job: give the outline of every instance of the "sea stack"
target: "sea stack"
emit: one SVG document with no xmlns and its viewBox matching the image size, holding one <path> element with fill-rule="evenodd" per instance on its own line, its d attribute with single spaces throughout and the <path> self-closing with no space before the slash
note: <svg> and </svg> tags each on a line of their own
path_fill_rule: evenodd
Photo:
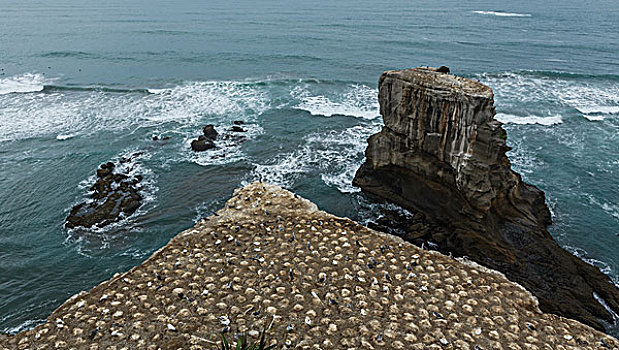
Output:
<svg viewBox="0 0 619 350">
<path fill-rule="evenodd" d="M 538 298 L 543 311 L 573 318 L 599 329 L 604 329 L 602 321 L 613 322 L 612 316 L 596 298 L 602 298 L 614 312 L 619 311 L 619 291 L 603 273 L 564 250 L 555 242 L 547 230 L 551 220 L 543 191 L 522 181 L 520 175 L 514 172 L 507 156 L 506 133 L 499 121 L 494 120 L 493 90 L 480 82 L 451 75 L 435 68 L 420 68 L 384 72 L 379 79 L 379 104 L 385 127 L 369 138 L 365 162 L 357 172 L 354 181 L 364 192 L 387 200 L 424 215 L 426 220 L 445 229 L 435 231 L 429 230 L 423 238 L 437 244 L 439 250 L 459 256 L 466 256 L 479 263 L 502 272 L 510 279 L 524 286 Z"/>
</svg>

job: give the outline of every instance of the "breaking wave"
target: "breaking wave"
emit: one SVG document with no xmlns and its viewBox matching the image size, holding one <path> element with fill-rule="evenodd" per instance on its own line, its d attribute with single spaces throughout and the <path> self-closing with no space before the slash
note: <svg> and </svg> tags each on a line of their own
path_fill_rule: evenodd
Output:
<svg viewBox="0 0 619 350">
<path fill-rule="evenodd" d="M 34 93 L 16 95 L 10 94 L 0 96 L 0 117 L 6 126 L 0 129 L 0 142 L 36 137 L 54 137 L 60 140 L 66 139 L 65 135 L 88 135 L 102 131 L 132 131 L 138 128 L 153 128 L 168 122 L 175 122 L 181 124 L 186 128 L 195 128 L 205 123 L 215 124 L 242 118 L 254 117 L 267 109 L 269 104 L 264 87 L 240 82 L 190 82 L 173 88 L 157 90 L 157 93 L 148 93 L 144 90 L 113 91 L 108 89 L 92 88 L 66 90 L 57 88 L 44 91 L 41 78 L 34 77 L 21 89 Z M 39 86 L 31 82 L 40 81 Z"/>
<path fill-rule="evenodd" d="M 319 176 L 326 185 L 337 188 L 342 193 L 359 192 L 358 188 L 351 185 L 355 172 L 364 161 L 364 151 L 367 145 L 367 138 L 380 130 L 380 123 L 372 123 L 367 125 L 359 125 L 341 131 L 335 130 L 323 133 L 315 133 L 304 137 L 302 146 L 296 151 L 280 154 L 263 164 L 254 164 L 255 168 L 250 176 L 253 180 L 258 179 L 285 187 L 292 188 L 300 177 Z"/>
<path fill-rule="evenodd" d="M 533 115 L 525 116 L 519 116 L 511 114 L 499 113 L 494 117 L 498 120 L 504 123 L 521 124 L 537 124 L 547 126 L 564 123 L 560 115 L 545 117 L 541 117 Z"/>
<path fill-rule="evenodd" d="M 0 95 L 4 95 L 14 93 L 25 93 L 42 91 L 47 83 L 54 81 L 47 78 L 44 75 L 36 73 L 25 73 L 11 77 L 0 79 Z"/>
<path fill-rule="evenodd" d="M 473 13 L 478 14 L 485 15 L 489 15 L 501 17 L 531 17 L 531 14 L 521 13 L 499 12 L 501 11 L 483 11 L 479 10 L 477 11 L 472 11 Z"/>
<path fill-rule="evenodd" d="M 553 125 L 564 121 L 561 116 L 578 115 L 590 121 L 601 121 L 610 116 L 619 114 L 619 86 L 616 82 L 616 76 L 588 76 L 554 72 L 520 71 L 522 72 L 488 73 L 477 75 L 480 80 L 494 89 L 497 108 L 501 113 L 497 114 L 497 118 L 505 123 Z M 541 118 L 535 115 L 541 112 L 553 116 Z"/>
<path fill-rule="evenodd" d="M 495 97 L 499 103 L 512 100 L 516 103 L 536 103 L 550 101 L 554 101 L 564 106 L 568 106 L 580 110 L 584 113 L 599 112 L 605 113 L 614 112 L 619 108 L 619 86 L 612 77 L 584 77 L 553 72 L 520 71 L 522 72 L 486 73 L 475 76 L 484 83 L 492 87 L 495 93 Z M 592 82 L 593 78 L 597 81 Z"/>
<path fill-rule="evenodd" d="M 352 116 L 364 119 L 374 119 L 379 117 L 378 93 L 377 89 L 368 87 L 367 85 L 353 84 L 348 87 L 343 93 L 331 96 L 321 95 L 314 95 L 307 89 L 303 87 L 297 87 L 290 94 L 300 101 L 295 108 L 307 111 L 313 115 L 317 115 L 329 117 L 336 115 Z"/>
<path fill-rule="evenodd" d="M 584 114 L 619 114 L 619 106 L 598 106 L 592 105 L 594 106 L 581 106 L 575 108 Z"/>
</svg>

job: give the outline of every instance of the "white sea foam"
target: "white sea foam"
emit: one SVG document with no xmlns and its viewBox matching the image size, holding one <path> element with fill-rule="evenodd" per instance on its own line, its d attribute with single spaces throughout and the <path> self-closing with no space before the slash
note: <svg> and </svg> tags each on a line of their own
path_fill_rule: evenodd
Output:
<svg viewBox="0 0 619 350">
<path fill-rule="evenodd" d="M 167 89 L 147 89 L 148 92 L 152 94 L 159 94 L 163 93 L 167 91 Z"/>
<path fill-rule="evenodd" d="M 575 108 L 584 114 L 619 114 L 619 106 L 579 106 Z"/>
<path fill-rule="evenodd" d="M 303 145 L 293 152 L 280 154 L 270 160 L 265 164 L 255 164 L 255 168 L 251 175 L 252 180 L 261 179 L 267 182 L 290 188 L 294 185 L 298 178 L 304 176 L 319 176 L 326 185 L 334 187 L 343 193 L 359 192 L 358 188 L 351 186 L 355 171 L 363 162 L 363 153 L 367 144 L 367 137 L 377 132 L 382 124 L 375 122 L 366 125 L 359 125 L 343 130 L 335 130 L 328 132 L 311 134 L 305 137 Z"/>
<path fill-rule="evenodd" d="M 1 332 L 11 334 L 16 334 L 26 330 L 32 329 L 38 325 L 43 323 L 47 320 L 43 319 L 31 319 L 25 321 L 18 325 L 14 327 L 8 328 L 6 328 Z"/>
<path fill-rule="evenodd" d="M 585 197 L 587 197 L 590 203 L 591 204 L 599 207 L 607 214 L 613 217 L 618 220 L 619 220 L 619 204 L 609 203 L 605 202 L 601 202 L 593 196 L 593 195 L 589 194 Z"/>
<path fill-rule="evenodd" d="M 352 181 L 356 172 L 356 171 L 361 164 L 361 162 L 357 162 L 357 167 L 353 166 L 349 166 L 345 168 L 343 172 L 329 173 L 325 173 L 321 174 L 321 178 L 325 184 L 338 188 L 339 191 L 343 193 L 352 193 L 361 191 L 359 188 L 352 185 Z"/>
<path fill-rule="evenodd" d="M 561 77 L 547 76 L 542 76 L 525 72 L 519 73 L 510 72 L 501 74 L 481 74 L 479 77 L 481 81 L 492 87 L 499 102 L 514 101 L 521 103 L 554 101 L 575 108 L 581 108 L 585 106 L 608 106 L 619 105 L 619 86 L 611 82 L 605 82 L 601 81 L 595 84 L 584 81 Z M 596 109 L 600 107 L 591 107 Z"/>
<path fill-rule="evenodd" d="M 591 105 L 587 106 L 577 106 L 575 107 L 578 111 L 582 113 L 585 118 L 591 121 L 600 121 L 605 119 L 605 116 L 610 115 L 619 114 L 619 106 L 608 106 Z"/>
<path fill-rule="evenodd" d="M 612 267 L 607 263 L 590 257 L 588 253 L 584 249 L 571 246 L 567 245 L 562 247 L 569 252 L 582 260 L 587 263 L 600 269 L 600 271 L 610 277 L 614 284 L 618 284 L 617 276 L 613 272 Z"/>
<path fill-rule="evenodd" d="M 336 115 L 340 115 L 351 116 L 366 119 L 374 119 L 379 117 L 379 108 L 377 96 L 377 90 L 364 85 L 355 84 L 348 87 L 344 93 L 335 96 L 313 95 L 306 89 L 297 87 L 290 94 L 300 100 L 299 104 L 295 108 L 307 111 L 313 115 L 317 115 L 329 117 Z"/>
<path fill-rule="evenodd" d="M 64 91 L 44 93 L 20 94 L 8 94 L 0 96 L 0 118 L 3 122 L 3 128 L 0 128 L 0 142 L 33 137 L 67 135 L 89 135 L 102 131 L 133 131 L 139 128 L 154 128 L 170 122 L 178 122 L 187 137 L 205 123 L 219 124 L 238 119 L 248 120 L 254 118 L 269 107 L 265 87 L 236 82 L 192 82 L 168 89 L 161 89 L 157 94 L 131 93 L 121 94 L 102 91 Z"/>
<path fill-rule="evenodd" d="M 473 13 L 485 15 L 491 15 L 501 17 L 531 17 L 531 14 L 521 13 L 499 12 L 501 11 L 483 11 L 480 10 L 476 11 L 472 11 Z"/>
<path fill-rule="evenodd" d="M 23 93 L 43 91 L 45 84 L 50 82 L 53 80 L 45 78 L 42 74 L 34 73 L 25 73 L 23 74 L 14 76 L 6 78 L 0 79 L 0 95 L 3 95 L 13 93 Z"/>
<path fill-rule="evenodd" d="M 60 134 L 56 136 L 56 138 L 57 140 L 62 141 L 72 138 L 77 135 L 73 134 Z"/>
<path fill-rule="evenodd" d="M 606 301 L 596 293 L 594 291 L 593 295 L 596 300 L 601 304 L 612 317 L 614 326 L 615 326 L 619 325 L 619 316 L 613 309 L 609 307 Z"/>
<path fill-rule="evenodd" d="M 558 124 L 561 124 L 563 121 L 560 115 L 544 117 L 534 116 L 536 115 L 523 116 L 519 116 L 511 114 L 501 113 L 497 113 L 495 118 L 500 121 L 504 123 L 521 124 L 537 124 L 547 126 Z"/>
<path fill-rule="evenodd" d="M 546 113 L 550 113 L 555 115 L 569 113 L 574 109 L 578 110 L 585 119 L 592 121 L 604 120 L 609 116 L 619 114 L 619 85 L 612 81 L 601 79 L 593 82 L 589 80 L 553 75 L 542 75 L 526 72 L 519 73 L 483 74 L 479 76 L 480 80 L 492 87 L 495 93 L 495 100 L 500 108 L 510 107 L 512 109 L 520 109 L 523 105 L 538 106 L 543 106 Z M 505 122 L 520 123 L 512 116 L 504 115 Z M 532 118 L 531 122 L 538 122 Z M 527 120 L 520 120 L 521 124 Z M 541 122 L 551 122 L 551 120 Z"/>
<path fill-rule="evenodd" d="M 195 120 L 205 116 L 222 117 L 234 116 L 238 117 L 247 114 L 259 114 L 269 107 L 265 89 L 256 85 L 229 81 L 221 81 L 217 82 L 193 82 L 166 89 L 149 89 L 150 95 L 145 96 L 138 107 L 148 107 L 151 112 L 144 115 L 145 119 L 156 123 L 171 120 Z"/>
<path fill-rule="evenodd" d="M 600 115 L 593 115 L 583 114 L 583 117 L 590 121 L 601 121 L 605 119 L 604 116 Z"/>
<path fill-rule="evenodd" d="M 190 161 L 203 166 L 217 164 L 219 165 L 237 162 L 245 157 L 242 148 L 243 143 L 254 138 L 263 133 L 263 128 L 257 124 L 245 124 L 241 127 L 246 131 L 241 133 L 235 132 L 230 132 L 226 129 L 230 126 L 222 126 L 219 130 L 219 136 L 216 142 L 217 147 L 212 149 L 201 152 L 195 152 L 191 150 L 191 141 L 195 139 L 196 135 L 186 138 L 182 145 L 180 152 L 186 156 Z"/>
<path fill-rule="evenodd" d="M 544 160 L 536 157 L 534 152 L 530 152 L 526 146 L 526 138 L 522 139 L 510 138 L 510 146 L 512 146 L 512 150 L 507 154 L 512 164 L 513 169 L 524 176 L 526 181 L 527 175 L 544 166 Z"/>
<path fill-rule="evenodd" d="M 601 206 L 604 211 L 615 218 L 619 220 L 619 205 L 616 204 L 604 203 Z"/>
</svg>

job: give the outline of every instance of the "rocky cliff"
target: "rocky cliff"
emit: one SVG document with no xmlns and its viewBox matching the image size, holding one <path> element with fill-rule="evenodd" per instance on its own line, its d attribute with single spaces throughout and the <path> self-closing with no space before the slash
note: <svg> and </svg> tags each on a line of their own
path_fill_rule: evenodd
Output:
<svg viewBox="0 0 619 350">
<path fill-rule="evenodd" d="M 603 329 L 602 321 L 613 322 L 612 315 L 595 299 L 594 294 L 604 299 L 610 308 L 619 312 L 619 291 L 604 274 L 559 247 L 546 230 L 551 221 L 543 192 L 534 186 L 524 183 L 519 175 L 512 170 L 506 154 L 506 133 L 494 116 L 493 90 L 479 82 L 439 72 L 433 67 L 384 72 L 379 81 L 380 110 L 385 124 L 381 132 L 370 137 L 365 162 L 357 172 L 353 182 L 365 192 L 389 200 L 422 215 L 434 226 L 439 225 L 441 230 L 427 230 L 423 239 L 437 243 L 439 250 L 470 258 L 486 266 L 503 272 L 512 280 L 520 283 L 538 297 L 542 310 L 579 320 L 599 329 Z M 406 236 L 420 238 L 418 233 L 410 232 Z"/>
</svg>

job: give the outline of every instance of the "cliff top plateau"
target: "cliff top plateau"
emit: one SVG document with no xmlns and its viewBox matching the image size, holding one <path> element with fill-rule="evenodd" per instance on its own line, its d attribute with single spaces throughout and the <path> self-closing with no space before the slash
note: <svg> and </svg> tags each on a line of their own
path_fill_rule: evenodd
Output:
<svg viewBox="0 0 619 350">
<path fill-rule="evenodd" d="M 227 331 L 229 340 L 241 332 L 255 338 L 265 328 L 268 339 L 280 349 L 582 349 L 619 348 L 617 340 L 579 322 L 539 311 L 536 299 L 528 292 L 499 273 L 463 259 L 454 259 L 436 252 L 421 249 L 399 238 L 366 228 L 348 219 L 340 218 L 318 210 L 314 204 L 278 187 L 258 182 L 237 190 L 221 211 L 179 234 L 142 264 L 66 301 L 42 325 L 14 336 L 0 335 L 0 349 L 214 349 L 219 340 L 219 331 Z"/>
</svg>

